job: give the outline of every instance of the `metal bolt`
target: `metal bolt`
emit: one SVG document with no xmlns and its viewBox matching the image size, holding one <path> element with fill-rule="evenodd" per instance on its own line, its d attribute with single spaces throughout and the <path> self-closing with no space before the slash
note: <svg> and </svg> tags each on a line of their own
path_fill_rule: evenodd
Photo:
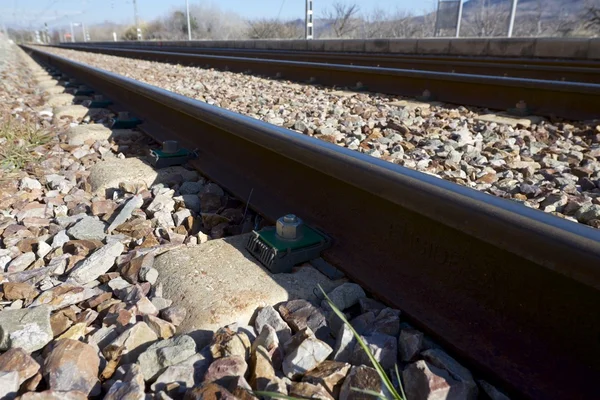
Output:
<svg viewBox="0 0 600 400">
<path fill-rule="evenodd" d="M 521 100 L 516 104 L 516 108 L 519 110 L 525 110 L 527 109 L 527 105 L 525 101 Z"/>
<path fill-rule="evenodd" d="M 70 77 L 69 82 L 74 84 L 74 82 L 75 84 L 77 80 L 75 78 L 71 78 Z"/>
<path fill-rule="evenodd" d="M 360 89 L 361 88 L 363 87 L 363 83 L 359 81 L 356 83 L 356 88 Z"/>
<path fill-rule="evenodd" d="M 84 85 L 80 85 L 78 88 L 78 90 L 87 90 L 87 87 Z"/>
<path fill-rule="evenodd" d="M 178 142 L 173 140 L 163 141 L 163 152 L 166 153 L 176 153 L 179 149 Z"/>
<path fill-rule="evenodd" d="M 281 72 L 277 72 L 275 76 L 275 78 L 279 79 L 282 78 L 282 74 Z"/>
<path fill-rule="evenodd" d="M 93 98 L 95 101 L 101 101 L 103 100 L 103 96 L 101 95 L 94 95 Z"/>
<path fill-rule="evenodd" d="M 276 231 L 277 235 L 282 239 L 287 240 L 296 240 L 300 238 L 301 233 L 300 228 L 303 223 L 303 221 L 299 218 L 293 214 L 288 214 L 278 219 L 276 225 Z"/>
<path fill-rule="evenodd" d="M 428 98 L 431 96 L 431 92 L 427 89 L 425 91 L 424 89 L 423 96 L 423 97 Z"/>
<path fill-rule="evenodd" d="M 126 111 L 119 111 L 118 114 L 117 119 L 121 120 L 125 120 L 129 119 L 129 113 Z"/>
</svg>

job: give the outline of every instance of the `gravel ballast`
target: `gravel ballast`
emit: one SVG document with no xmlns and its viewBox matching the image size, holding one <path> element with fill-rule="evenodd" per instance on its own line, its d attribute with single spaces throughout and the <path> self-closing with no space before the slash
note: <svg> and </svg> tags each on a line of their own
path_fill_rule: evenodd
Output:
<svg viewBox="0 0 600 400">
<path fill-rule="evenodd" d="M 506 118 L 494 115 L 488 110 L 435 103 L 420 103 L 398 97 L 372 93 L 354 92 L 295 83 L 283 80 L 272 80 L 250 75 L 190 67 L 54 48 L 45 50 L 221 107 L 293 130 L 497 196 L 520 202 L 527 206 L 594 227 L 600 228 L 600 121 L 580 122 L 544 119 L 536 117 L 522 119 Z"/>
</svg>

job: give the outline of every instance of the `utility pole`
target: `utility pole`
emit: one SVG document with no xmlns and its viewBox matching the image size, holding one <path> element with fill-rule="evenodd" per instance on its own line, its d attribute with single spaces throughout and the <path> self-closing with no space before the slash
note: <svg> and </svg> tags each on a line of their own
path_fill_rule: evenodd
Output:
<svg viewBox="0 0 600 400">
<path fill-rule="evenodd" d="M 70 23 L 71 33 L 71 42 L 75 42 L 74 28 L 73 23 L 73 22 Z"/>
<path fill-rule="evenodd" d="M 311 40 L 314 38 L 313 19 L 313 0 L 306 0 L 305 5 L 305 39 L 307 40 Z"/>
<path fill-rule="evenodd" d="M 84 23 L 82 22 L 81 24 L 83 36 L 83 41 L 86 42 L 87 42 L 87 36 Z"/>
<path fill-rule="evenodd" d="M 458 11 L 456 27 L 456 37 L 459 38 L 460 36 L 460 30 L 462 17 L 463 9 L 463 0 L 459 0 Z"/>
<path fill-rule="evenodd" d="M 514 21 L 515 19 L 517 6 L 518 0 L 512 0 L 512 5 L 509 23 L 508 31 L 508 35 L 507 35 L 509 38 L 512 37 L 513 30 L 514 26 Z"/>
<path fill-rule="evenodd" d="M 142 40 L 142 36 L 141 29 L 139 26 L 139 20 L 137 4 L 137 0 L 133 0 L 134 12 L 134 18 L 137 35 L 137 40 Z"/>
<path fill-rule="evenodd" d="M 190 18 L 189 4 L 189 0 L 186 0 L 186 6 L 187 22 L 188 40 L 191 41 L 192 39 L 191 29 Z"/>
</svg>

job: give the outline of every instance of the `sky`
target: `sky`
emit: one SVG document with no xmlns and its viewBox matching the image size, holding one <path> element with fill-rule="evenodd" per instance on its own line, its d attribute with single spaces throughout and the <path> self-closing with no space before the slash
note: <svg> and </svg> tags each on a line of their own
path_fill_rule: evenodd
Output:
<svg viewBox="0 0 600 400">
<path fill-rule="evenodd" d="M 10 27 L 16 26 L 37 28 L 47 23 L 50 28 L 67 24 L 72 21 L 88 24 L 103 22 L 107 20 L 119 23 L 133 23 L 133 0 L 0 0 L 0 22 Z M 247 18 L 276 18 L 279 13 L 280 18 L 287 19 L 304 18 L 304 0 L 220 0 L 216 1 L 198 0 L 189 0 L 190 4 L 212 4 L 225 11 L 233 11 Z M 416 13 L 422 13 L 425 9 L 430 10 L 437 1 L 434 0 L 342 0 L 340 1 L 358 3 L 362 11 L 367 11 L 377 8 L 396 10 L 398 8 L 406 10 L 411 10 Z M 137 0 L 140 19 L 145 20 L 150 20 L 163 15 L 176 8 L 185 8 L 185 0 Z M 341 0 L 313 0 L 314 11 L 316 19 L 334 3 Z"/>
</svg>

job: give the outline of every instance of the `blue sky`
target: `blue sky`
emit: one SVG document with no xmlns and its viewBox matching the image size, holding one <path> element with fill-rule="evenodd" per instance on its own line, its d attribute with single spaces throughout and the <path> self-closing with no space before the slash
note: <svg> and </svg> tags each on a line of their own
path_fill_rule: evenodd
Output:
<svg viewBox="0 0 600 400">
<path fill-rule="evenodd" d="M 30 24 L 34 27 L 41 26 L 46 21 L 50 27 L 67 24 L 71 20 L 88 24 L 109 20 L 120 23 L 128 23 L 133 21 L 133 5 L 132 0 L 0 0 L 0 23 L 4 22 L 7 26 L 19 25 L 25 27 Z M 220 9 L 234 11 L 245 17 L 252 18 L 265 16 L 275 18 L 281 8 L 281 18 L 303 18 L 304 12 L 304 0 L 228 0 L 210 1 L 190 0 L 190 4 L 210 4 L 217 5 Z M 435 0 L 344 0 L 358 3 L 363 11 L 371 10 L 377 7 L 387 9 L 395 9 L 399 8 L 420 13 L 425 9 L 431 9 L 436 2 Z M 177 7 L 185 7 L 185 0 L 137 0 L 140 19 L 149 20 L 161 15 Z M 333 3 L 341 0 L 313 0 L 316 18 Z"/>
</svg>

